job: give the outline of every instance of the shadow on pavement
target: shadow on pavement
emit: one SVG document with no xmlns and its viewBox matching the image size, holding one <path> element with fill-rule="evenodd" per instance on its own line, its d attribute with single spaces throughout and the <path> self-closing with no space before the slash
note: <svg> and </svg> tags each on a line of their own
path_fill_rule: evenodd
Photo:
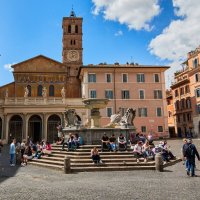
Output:
<svg viewBox="0 0 200 200">
<path fill-rule="evenodd" d="M 9 145 L 4 145 L 3 149 L 2 147 L 2 152 L 0 158 L 0 183 L 11 177 L 15 176 L 16 173 L 20 167 L 20 165 L 10 166 L 10 160 L 9 149 Z"/>
<path fill-rule="evenodd" d="M 172 172 L 174 171 L 164 169 L 163 172 Z"/>
</svg>

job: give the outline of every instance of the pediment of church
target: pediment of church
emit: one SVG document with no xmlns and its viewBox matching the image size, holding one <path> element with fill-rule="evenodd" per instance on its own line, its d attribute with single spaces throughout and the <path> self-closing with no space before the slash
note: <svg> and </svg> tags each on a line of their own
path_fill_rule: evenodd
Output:
<svg viewBox="0 0 200 200">
<path fill-rule="evenodd" d="M 49 72 L 65 72 L 66 70 L 66 68 L 63 63 L 56 61 L 50 58 L 46 57 L 42 55 L 38 55 L 40 56 L 37 56 L 19 63 L 12 66 L 14 70 L 14 72 L 19 72 L 17 73 L 24 72 L 44 72 L 42 73 Z"/>
</svg>

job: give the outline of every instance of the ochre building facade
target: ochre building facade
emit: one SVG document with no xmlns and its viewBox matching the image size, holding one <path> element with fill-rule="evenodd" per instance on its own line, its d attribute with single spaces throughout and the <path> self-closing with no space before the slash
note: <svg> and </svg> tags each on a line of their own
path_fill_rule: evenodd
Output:
<svg viewBox="0 0 200 200">
<path fill-rule="evenodd" d="M 171 97 L 173 108 L 173 115 L 170 115 L 174 122 L 174 130 L 177 136 L 182 137 L 188 137 L 190 136 L 199 137 L 200 133 L 200 61 L 200 46 L 195 49 L 195 50 L 188 53 L 188 57 L 186 61 L 182 64 L 184 69 L 175 73 L 175 80 L 171 87 Z"/>
</svg>

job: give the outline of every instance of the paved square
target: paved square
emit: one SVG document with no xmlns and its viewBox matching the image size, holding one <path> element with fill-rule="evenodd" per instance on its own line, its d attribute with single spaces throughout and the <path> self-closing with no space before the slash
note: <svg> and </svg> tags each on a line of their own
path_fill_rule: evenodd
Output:
<svg viewBox="0 0 200 200">
<path fill-rule="evenodd" d="M 26 167 L 11 167 L 5 162 L 8 162 L 8 155 L 3 163 L 3 171 L 1 165 L 0 184 L 0 199 L 2 200 L 6 199 L 10 200 L 15 199 L 19 200 L 34 199 L 86 199 L 84 200 L 101 199 L 109 200 L 116 199 L 154 199 L 162 200 L 191 199 L 200 199 L 200 188 L 199 190 L 200 180 L 200 162 L 196 161 L 197 169 L 196 173 L 199 177 L 192 178 L 187 176 L 182 162 L 170 167 L 166 168 L 164 172 L 148 171 L 137 171 L 103 172 L 87 172 L 72 174 L 63 174 L 62 172 L 29 165 Z M 182 140 L 169 140 L 168 142 L 176 156 L 180 156 L 181 152 Z M 200 140 L 195 140 L 196 147 L 200 152 Z"/>
</svg>

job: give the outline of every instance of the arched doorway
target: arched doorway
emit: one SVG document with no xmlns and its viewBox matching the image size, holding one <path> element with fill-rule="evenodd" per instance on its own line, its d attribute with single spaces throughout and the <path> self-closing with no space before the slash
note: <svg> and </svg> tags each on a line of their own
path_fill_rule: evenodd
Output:
<svg viewBox="0 0 200 200">
<path fill-rule="evenodd" d="M 31 138 L 33 142 L 41 141 L 42 139 L 42 121 L 41 117 L 37 115 L 34 115 L 30 117 L 28 127 L 28 134 L 29 138 Z"/>
<path fill-rule="evenodd" d="M 61 122 L 61 120 L 59 116 L 54 114 L 55 115 L 51 115 L 48 119 L 47 126 L 47 140 L 52 143 L 53 142 L 55 142 L 57 140 L 58 136 L 56 127 L 58 122 Z"/>
<path fill-rule="evenodd" d="M 11 142 L 12 138 L 15 138 L 18 143 L 18 141 L 21 142 L 22 140 L 23 125 L 23 121 L 21 117 L 22 116 L 16 115 L 15 115 L 10 119 L 9 124 L 9 142 Z"/>
<path fill-rule="evenodd" d="M 0 116 L 0 139 L 2 139 L 2 120 Z"/>
</svg>

